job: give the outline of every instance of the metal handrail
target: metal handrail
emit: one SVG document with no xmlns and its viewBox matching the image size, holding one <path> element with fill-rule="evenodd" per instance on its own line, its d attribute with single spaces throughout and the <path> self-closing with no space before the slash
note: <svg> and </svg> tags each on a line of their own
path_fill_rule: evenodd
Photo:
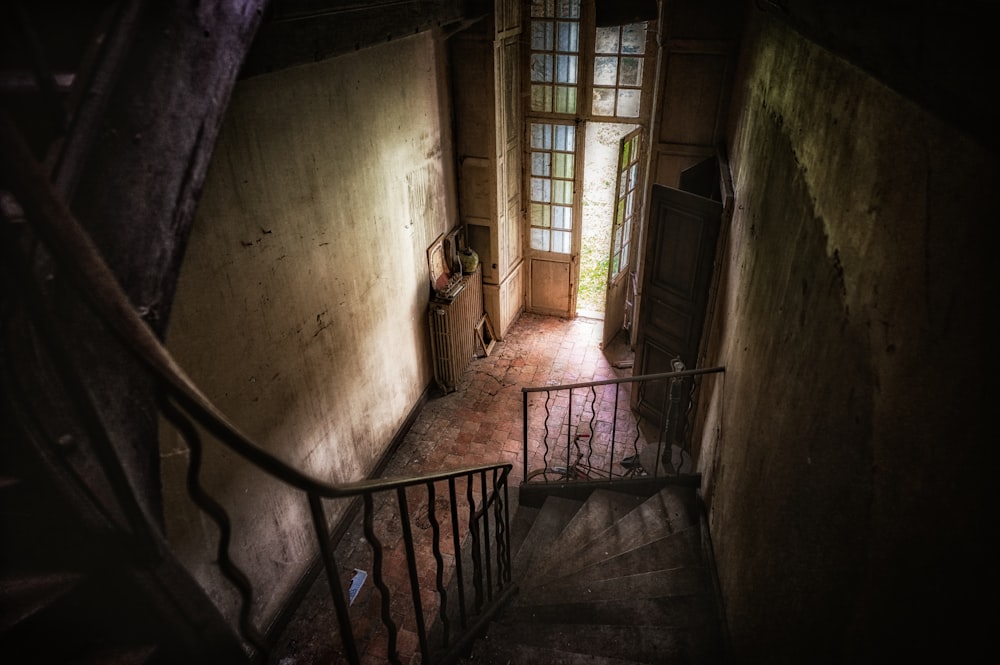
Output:
<svg viewBox="0 0 1000 665">
<path fill-rule="evenodd" d="M 59 266 L 80 286 L 80 290 L 97 315 L 121 341 L 162 383 L 166 395 L 162 407 L 164 415 L 175 425 L 191 450 L 187 487 L 195 503 L 219 526 L 218 563 L 223 574 L 240 591 L 241 603 L 239 623 L 241 634 L 258 653 L 267 653 L 265 641 L 250 620 L 253 592 L 248 578 L 230 558 L 228 548 L 232 530 L 225 510 L 201 488 L 199 476 L 202 447 L 200 436 L 188 417 L 200 425 L 225 446 L 270 475 L 307 494 L 322 561 L 327 574 L 348 662 L 360 663 L 334 555 L 322 499 L 364 498 L 366 533 L 379 559 L 381 546 L 371 529 L 373 494 L 395 491 L 404 518 L 404 537 L 413 603 L 424 662 L 430 662 L 430 650 L 421 606 L 413 538 L 409 530 L 406 489 L 424 484 L 431 498 L 428 511 L 436 535 L 440 528 L 433 514 L 433 484 L 448 482 L 455 554 L 461 629 L 467 629 L 470 612 L 466 603 L 462 575 L 455 481 L 466 477 L 469 509 L 468 528 L 473 541 L 473 570 L 476 593 L 474 610 L 482 613 L 486 604 L 494 601 L 493 582 L 499 589 L 508 587 L 511 579 L 507 482 L 512 467 L 510 463 L 480 465 L 415 477 L 363 480 L 335 485 L 299 470 L 263 448 L 234 425 L 191 380 L 145 322 L 139 317 L 96 247 L 26 145 L 6 113 L 0 111 L 0 168 L 31 223 Z M 390 660 L 400 662 L 395 649 L 395 627 L 390 617 L 387 588 L 379 582 L 380 570 L 375 570 L 376 584 L 382 592 L 383 620 L 389 630 Z M 441 615 L 447 640 L 448 632 L 439 538 L 435 537 L 434 546 L 438 569 L 437 587 L 442 596 Z M 478 475 L 481 491 L 479 506 L 474 503 L 473 484 Z M 489 520 L 490 508 L 494 514 L 492 535 Z M 487 493 L 487 474 L 491 474 L 491 490 Z M 487 583 L 485 601 L 481 589 L 483 580 Z"/>
<path fill-rule="evenodd" d="M 596 387 L 606 385 L 677 378 L 713 373 L 724 372 L 726 368 L 718 367 L 688 370 L 643 375 L 568 384 L 551 385 L 521 388 L 523 393 L 543 392 L 561 390 Z"/>
<path fill-rule="evenodd" d="M 676 407 L 681 395 L 674 388 L 685 378 L 723 372 L 725 367 L 717 366 L 708 368 L 692 369 L 679 369 L 675 371 L 592 381 L 522 388 L 522 419 L 523 423 L 522 470 L 525 481 L 529 479 L 528 445 L 529 437 L 529 412 L 528 395 L 535 393 L 546 393 L 543 450 L 543 472 L 549 469 L 548 421 L 551 414 L 549 404 L 553 392 L 568 391 L 568 407 L 565 424 L 572 422 L 573 390 L 589 390 L 591 394 L 591 432 L 595 415 L 593 408 L 596 401 L 596 387 L 615 385 L 614 414 L 609 451 L 609 466 L 606 470 L 606 480 L 614 480 L 614 474 L 611 466 L 614 462 L 620 390 L 622 384 L 638 383 L 642 385 L 657 381 L 668 381 L 670 388 L 664 392 L 658 445 L 663 446 L 670 426 L 668 415 L 670 406 Z M 577 459 L 582 461 L 585 455 L 584 467 L 591 468 L 590 462 L 594 453 L 593 438 L 589 436 L 585 443 L 581 444 L 578 424 L 576 439 L 570 433 L 571 428 L 567 426 L 566 467 L 555 467 L 567 475 L 560 480 L 572 480 L 569 470 L 578 465 L 572 458 L 572 450 L 577 449 Z M 639 422 L 636 418 L 636 435 L 632 443 L 634 456 L 638 458 Z M 683 363 L 675 359 L 675 367 L 683 367 Z M 658 449 L 657 458 L 661 455 Z"/>
</svg>

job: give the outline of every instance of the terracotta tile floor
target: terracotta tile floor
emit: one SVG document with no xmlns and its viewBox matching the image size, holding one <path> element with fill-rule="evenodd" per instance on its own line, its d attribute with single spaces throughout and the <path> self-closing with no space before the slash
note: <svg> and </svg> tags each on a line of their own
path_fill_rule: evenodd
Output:
<svg viewBox="0 0 1000 665">
<path fill-rule="evenodd" d="M 511 485 L 516 486 L 523 477 L 522 387 L 553 385 L 631 376 L 632 354 L 620 334 L 605 350 L 600 347 L 603 321 L 581 318 L 571 320 L 522 313 L 502 342 L 498 342 L 489 356 L 472 360 L 454 392 L 434 394 L 426 403 L 388 465 L 383 477 L 404 477 L 486 463 L 513 462 Z M 276 665 L 299 665 L 342 662 L 335 618 L 325 577 L 319 577 L 281 638 L 270 662 Z M 393 591 L 392 612 L 400 614 L 397 647 L 403 663 L 420 663 L 414 612 L 409 600 L 407 570 L 394 494 L 375 498 L 374 524 L 384 543 L 385 583 Z M 379 618 L 380 596 L 370 574 L 351 608 L 362 663 L 387 663 L 386 631 Z M 614 386 L 574 393 L 572 408 L 573 428 L 582 409 L 598 440 L 617 418 L 617 432 L 637 430 L 629 408 L 614 409 Z M 347 584 L 355 568 L 372 572 L 372 556 L 357 518 L 337 547 L 336 556 Z M 433 579 L 435 561 L 432 555 L 425 494 L 419 488 L 411 505 L 419 571 Z M 534 393 L 529 404 L 529 470 L 539 467 L 545 450 L 541 440 L 546 439 L 544 393 Z M 548 440 L 557 460 L 566 457 L 568 395 L 549 399 Z M 424 616 L 436 611 L 436 595 L 422 592 Z M 437 517 L 447 525 L 447 503 L 438 498 L 434 504 L 443 510 Z M 454 557 L 444 554 L 444 569 L 450 577 Z M 623 393 L 621 404 L 628 405 L 628 393 Z"/>
</svg>

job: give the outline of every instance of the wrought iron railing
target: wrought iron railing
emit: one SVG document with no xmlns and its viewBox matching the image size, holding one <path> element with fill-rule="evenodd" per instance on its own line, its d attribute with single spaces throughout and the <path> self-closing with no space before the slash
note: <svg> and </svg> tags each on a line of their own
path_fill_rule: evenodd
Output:
<svg viewBox="0 0 1000 665">
<path fill-rule="evenodd" d="M 232 523 L 224 507 L 205 490 L 200 477 L 204 446 L 199 427 L 234 452 L 268 474 L 301 491 L 309 506 L 319 557 L 329 585 L 346 661 L 359 664 L 361 656 L 351 621 L 348 602 L 339 573 L 324 502 L 333 499 L 359 499 L 363 505 L 363 527 L 373 555 L 373 584 L 380 592 L 381 620 L 387 631 L 389 662 L 401 663 L 393 599 L 383 577 L 384 547 L 374 528 L 376 499 L 391 497 L 399 510 L 413 616 L 423 663 L 453 661 L 490 615 L 512 592 L 508 484 L 512 464 L 481 465 L 409 478 L 369 480 L 337 485 L 310 476 L 269 453 L 232 424 L 185 374 L 131 305 L 89 237 L 6 119 L 0 116 L 0 146 L 6 154 L 1 161 L 4 177 L 23 212 L 23 231 L 31 231 L 30 245 L 44 248 L 56 264 L 78 287 L 100 320 L 149 369 L 163 395 L 162 413 L 178 430 L 191 451 L 186 486 L 193 500 L 219 527 L 217 560 L 221 572 L 240 594 L 238 629 L 253 661 L 266 662 L 269 643 L 252 619 L 254 591 L 251 581 L 231 557 Z M 434 567 L 429 574 L 421 575 L 411 527 L 415 502 L 426 502 Z M 7 249 L 18 259 L 17 279 L 35 281 L 31 260 L 19 254 L 24 234 L 11 232 Z M 446 587 L 446 555 L 453 560 L 454 581 Z M 433 588 L 437 609 L 424 608 L 423 596 Z M 437 514 L 436 497 L 447 497 L 447 517 Z M 150 531 L 156 530 L 138 510 L 132 516 Z M 122 479 L 120 500 L 128 504 L 129 483 Z M 70 360 L 65 362 L 66 372 L 79 372 Z M 44 309 L 39 290 L 33 303 Z M 52 345 L 62 347 L 66 340 L 56 339 Z"/>
<path fill-rule="evenodd" d="M 672 372 L 643 375 L 569 384 L 522 388 L 523 428 L 523 477 L 528 483 L 623 479 L 645 476 L 675 475 L 688 472 L 692 465 L 690 431 L 692 415 L 691 411 L 699 377 L 724 371 L 723 367 L 685 369 L 682 361 L 674 359 Z M 529 441 L 541 441 L 541 446 L 529 446 Z M 532 457 L 530 450 L 539 449 L 541 453 Z"/>
</svg>

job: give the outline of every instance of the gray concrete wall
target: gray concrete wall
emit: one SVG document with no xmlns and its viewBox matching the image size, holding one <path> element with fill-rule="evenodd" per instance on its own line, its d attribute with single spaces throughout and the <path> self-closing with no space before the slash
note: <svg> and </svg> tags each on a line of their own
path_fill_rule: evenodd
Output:
<svg viewBox="0 0 1000 665">
<path fill-rule="evenodd" d="M 986 550 L 980 525 L 986 520 L 987 470 L 995 461 L 985 442 L 987 327 L 995 299 L 987 288 L 987 223 L 995 220 L 996 157 L 858 69 L 766 18 L 746 39 L 729 140 L 736 193 L 735 214 L 720 259 L 721 275 L 706 364 L 726 366 L 726 375 L 707 380 L 701 402 L 704 424 L 700 463 L 719 575 L 737 662 L 795 663 L 866 662 L 876 655 L 914 655 L 947 645 L 956 655 L 979 646 L 985 632 L 967 602 L 984 595 Z"/>
<path fill-rule="evenodd" d="M 214 155 L 183 266 L 168 339 L 170 349 L 208 396 L 250 437 L 294 467 L 336 484 L 368 475 L 433 379 L 426 320 L 429 287 L 426 251 L 437 236 L 456 224 L 454 181 L 440 47 L 429 31 L 415 36 L 323 62 L 247 79 L 238 83 Z M 290 491 L 212 444 L 205 471 L 207 489 L 229 510 L 234 522 L 234 558 L 254 580 L 267 580 L 268 597 L 258 598 L 255 616 L 266 623 L 299 577 L 316 549 L 304 494 Z M 215 570 L 215 526 L 191 505 L 182 484 L 189 453 L 174 431 L 165 427 L 161 442 L 168 535 L 178 554 L 231 617 L 236 597 Z M 330 504 L 335 519 L 347 504 Z"/>
</svg>

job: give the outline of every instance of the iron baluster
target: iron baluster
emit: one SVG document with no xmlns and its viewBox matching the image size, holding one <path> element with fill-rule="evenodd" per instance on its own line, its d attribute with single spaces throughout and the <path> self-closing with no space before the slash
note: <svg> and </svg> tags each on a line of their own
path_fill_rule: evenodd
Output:
<svg viewBox="0 0 1000 665">
<path fill-rule="evenodd" d="M 480 472 L 482 504 L 479 514 L 481 515 L 483 528 L 484 562 L 486 586 L 486 597 L 488 602 L 493 601 L 493 591 L 492 568 L 490 536 L 489 517 L 489 507 L 487 500 L 486 471 L 484 470 Z"/>
<path fill-rule="evenodd" d="M 373 499 L 371 493 L 365 493 L 363 497 L 364 511 L 363 526 L 365 535 L 371 546 L 373 557 L 373 583 L 380 592 L 381 619 L 387 630 L 388 645 L 387 650 L 390 662 L 399 663 L 400 659 L 396 649 L 397 635 L 397 628 L 392 618 L 390 608 L 390 592 L 383 578 L 383 549 L 380 541 L 375 533 L 373 525 Z"/>
<path fill-rule="evenodd" d="M 168 400 L 163 400 L 162 408 L 165 416 L 176 426 L 189 449 L 190 454 L 186 480 L 188 492 L 195 504 L 215 522 L 219 530 L 219 538 L 216 553 L 218 566 L 225 577 L 234 585 L 240 596 L 239 625 L 241 634 L 262 655 L 267 653 L 266 642 L 252 622 L 251 615 L 253 596 L 252 586 L 247 576 L 231 559 L 229 553 L 232 532 L 230 520 L 224 508 L 203 490 L 200 484 L 200 473 L 202 458 L 202 445 L 200 437 L 192 423 Z"/>
<path fill-rule="evenodd" d="M 430 655 L 422 607 L 417 565 L 405 487 L 398 487 L 397 496 L 409 577 L 410 587 L 418 638 L 423 662 L 430 663 Z"/>
<path fill-rule="evenodd" d="M 342 585 L 337 573 L 339 567 L 336 562 L 335 555 L 330 543 L 330 536 L 320 496 L 310 491 L 307 495 L 321 555 L 337 617 L 342 645 L 348 662 L 352 665 L 358 665 L 360 661 L 355 641 Z"/>
<path fill-rule="evenodd" d="M 457 587 L 460 618 L 460 626 L 464 630 L 467 625 L 466 603 L 465 596 L 465 582 L 463 574 L 463 566 L 461 554 L 461 545 L 459 533 L 459 524 L 458 505 L 456 493 L 455 478 L 451 477 L 448 481 L 453 542 L 455 555 L 455 577 L 458 583 Z"/>
<path fill-rule="evenodd" d="M 450 626 L 447 614 L 448 595 L 443 583 L 444 573 L 444 565 L 440 543 L 440 527 L 436 513 L 436 491 L 433 483 L 427 483 L 428 499 L 428 518 L 432 531 L 432 552 L 436 565 L 436 585 L 440 599 L 438 614 L 443 630 L 443 643 L 448 644 Z"/>
<path fill-rule="evenodd" d="M 473 493 L 474 476 L 470 473 L 467 477 L 467 497 L 469 513 L 469 529 L 472 540 L 471 549 L 473 569 L 474 599 L 474 607 L 476 612 L 480 611 L 483 603 L 482 574 L 482 563 L 480 557 L 480 549 L 478 525 Z"/>
</svg>

